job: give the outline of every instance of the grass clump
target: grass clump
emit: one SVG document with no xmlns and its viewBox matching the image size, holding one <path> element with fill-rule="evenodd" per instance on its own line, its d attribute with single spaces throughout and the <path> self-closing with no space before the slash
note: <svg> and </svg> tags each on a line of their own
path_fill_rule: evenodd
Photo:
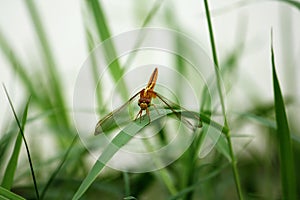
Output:
<svg viewBox="0 0 300 200">
<path fill-rule="evenodd" d="M 5 33 L 5 27 L 0 27 L 0 50 L 6 62 L 5 70 L 11 70 L 16 76 L 26 97 L 19 100 L 23 106 L 19 112 L 10 93 L 4 86 L 4 95 L 8 100 L 13 117 L 7 118 L 0 139 L 0 198 L 9 199 L 100 199 L 214 199 L 296 199 L 300 195 L 297 189 L 300 177 L 296 170 L 300 165 L 300 161 L 295 155 L 299 155 L 299 128 L 290 115 L 291 106 L 297 107 L 299 103 L 296 95 L 284 96 L 284 82 L 278 79 L 285 75 L 277 72 L 285 66 L 279 64 L 275 65 L 275 59 L 282 57 L 283 53 L 274 53 L 280 48 L 273 48 L 273 40 L 271 47 L 271 63 L 272 83 L 269 89 L 275 94 L 270 98 L 262 94 L 262 88 L 244 87 L 242 92 L 250 103 L 241 110 L 234 110 L 224 102 L 234 102 L 230 97 L 235 88 L 243 87 L 238 77 L 244 73 L 241 62 L 249 53 L 246 31 L 242 30 L 247 26 L 247 20 L 241 20 L 243 25 L 237 27 L 237 32 L 242 34 L 230 52 L 225 56 L 222 38 L 216 39 L 220 32 L 213 20 L 217 17 L 233 11 L 226 8 L 216 16 L 210 8 L 207 0 L 203 0 L 203 9 L 197 8 L 198 13 L 206 12 L 204 17 L 197 20 L 206 24 L 208 41 L 213 61 L 211 77 L 205 77 L 208 82 L 204 84 L 194 78 L 189 61 L 201 55 L 180 38 L 167 38 L 177 52 L 163 52 L 177 54 L 170 59 L 166 57 L 160 58 L 164 64 L 170 62 L 171 68 L 190 81 L 200 102 L 200 109 L 192 111 L 201 117 L 202 129 L 179 129 L 183 141 L 192 138 L 191 142 L 180 157 L 164 166 L 156 147 L 167 146 L 171 140 L 179 117 L 191 117 L 186 110 L 179 110 L 175 116 L 172 109 L 150 107 L 151 125 L 148 124 L 147 114 L 141 121 L 130 121 L 124 125 L 122 130 L 110 130 L 106 136 L 110 139 L 106 145 L 98 142 L 98 137 L 85 130 L 77 130 L 71 116 L 72 112 L 83 112 L 71 107 L 71 100 L 67 98 L 61 66 L 57 62 L 39 6 L 32 0 L 28 0 L 24 2 L 36 38 L 41 62 L 34 62 L 31 67 L 23 60 Z M 147 40 L 141 32 L 132 52 L 127 55 L 118 55 L 118 46 L 110 39 L 114 37 L 115 19 L 108 12 L 114 9 L 97 0 L 90 0 L 82 3 L 85 38 L 88 51 L 94 53 L 101 42 L 107 43 L 102 50 L 105 56 L 102 61 L 93 53 L 89 57 L 91 62 L 92 84 L 97 89 L 95 93 L 97 112 L 101 116 L 110 112 L 111 108 L 107 101 L 107 85 L 99 83 L 100 61 L 107 66 L 107 82 L 113 85 L 118 85 L 118 96 L 124 104 L 130 97 L 131 82 L 122 78 L 140 61 L 139 56 L 145 61 L 150 60 L 158 65 L 155 57 L 143 57 L 145 52 L 150 53 L 154 49 L 138 49 Z M 176 2 L 158 1 L 139 3 L 129 11 L 140 24 L 139 28 L 147 28 L 163 24 L 164 28 L 174 29 L 187 35 L 192 35 L 187 23 L 182 24 Z M 119 153 L 129 151 L 132 146 L 155 153 L 150 162 L 158 169 L 137 173 L 113 169 L 109 167 Z M 149 139 L 142 138 L 140 145 L 133 145 L 135 137 L 143 137 L 147 130 L 156 130 L 164 124 L 168 124 L 158 134 Z M 182 79 L 174 82 L 176 93 L 179 99 L 187 96 Z M 209 136 L 213 142 L 211 152 L 204 157 L 201 153 Z M 130 164 L 141 167 L 150 165 L 150 163 L 119 159 L 122 165 Z M 217 94 L 219 105 L 215 105 L 209 86 L 213 80 L 217 80 L 213 92 Z M 298 13 L 300 5 L 297 1 L 278 1 L 290 6 Z M 51 154 L 44 155 L 43 144 L 37 137 L 46 138 Z M 254 8 L 261 2 L 248 6 L 252 2 L 242 2 L 241 6 Z M 161 76 L 158 85 L 169 78 Z M 190 55 L 189 59 L 182 57 L 179 52 Z M 252 93 L 262 101 L 253 101 Z M 132 105 L 134 113 L 137 106 L 135 101 Z M 168 117 L 161 117 L 160 112 L 164 112 Z M 215 115 L 225 120 L 214 120 Z M 215 135 L 211 135 L 210 129 L 214 129 Z M 258 138 L 261 143 L 253 144 Z M 136 76 L 133 82 L 141 78 Z M 140 10 L 148 10 L 141 14 Z M 84 110 L 83 113 L 94 112 Z M 27 152 L 22 154 L 22 148 Z M 206 66 L 200 70 L 207 70 Z M 250 84 L 259 84 L 254 81 Z"/>
</svg>

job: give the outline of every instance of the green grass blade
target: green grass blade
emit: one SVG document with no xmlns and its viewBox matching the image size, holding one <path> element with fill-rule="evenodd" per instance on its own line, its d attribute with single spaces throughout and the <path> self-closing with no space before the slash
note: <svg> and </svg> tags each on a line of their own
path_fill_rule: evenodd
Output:
<svg viewBox="0 0 300 200">
<path fill-rule="evenodd" d="M 110 159 L 114 156 L 117 151 L 130 141 L 133 136 L 139 133 L 142 128 L 148 124 L 148 120 L 146 119 L 139 122 L 135 121 L 131 122 L 120 132 L 117 135 L 112 141 L 104 150 L 94 165 L 89 173 L 83 181 L 73 197 L 73 199 L 79 199 L 96 179 Z M 202 122 L 208 124 L 225 133 L 227 133 L 228 129 L 219 124 L 215 122 L 210 120 L 210 118 L 204 115 L 200 115 Z M 164 117 L 154 112 L 149 114 L 152 122 L 159 119 L 159 118 Z M 172 110 L 165 110 L 168 115 L 173 113 Z M 177 113 L 180 115 L 184 115 L 185 110 Z"/>
<path fill-rule="evenodd" d="M 252 114 L 245 113 L 247 114 L 242 114 L 242 116 L 250 119 L 251 120 L 255 121 L 259 124 L 265 127 L 273 129 L 277 129 L 276 122 L 272 120 L 265 117 Z M 298 135 L 291 133 L 291 139 L 292 139 L 294 143 L 295 142 L 300 144 L 300 137 Z M 285 104 L 286 106 L 286 102 L 285 100 Z"/>
<path fill-rule="evenodd" d="M 104 45 L 104 51 L 107 62 L 108 61 L 114 60 L 113 61 L 112 63 L 106 63 L 109 64 L 109 71 L 113 79 L 116 83 L 120 81 L 122 81 L 122 77 L 124 73 L 123 69 L 122 69 L 118 60 L 118 56 L 115 49 L 114 45 L 111 40 L 108 39 L 112 36 L 111 35 L 104 12 L 103 13 L 102 7 L 99 1 L 97 0 L 89 0 L 87 2 L 91 11 L 93 15 L 96 26 L 98 33 L 99 36 L 101 40 L 106 42 L 106 45 Z M 128 98 L 128 92 L 126 86 L 124 82 L 120 84 L 123 87 L 119 90 L 123 98 L 126 99 Z"/>
<path fill-rule="evenodd" d="M 33 79 L 32 80 L 31 74 L 30 76 L 31 71 L 26 69 L 26 66 L 17 55 L 17 52 L 13 49 L 11 44 L 10 44 L 8 39 L 3 35 L 1 31 L 0 32 L 0 48 L 4 56 L 9 63 L 9 65 L 12 70 L 13 71 L 17 73 L 20 78 L 22 85 L 28 92 L 32 97 L 32 103 L 33 103 L 43 110 L 58 109 L 54 106 L 53 106 L 50 100 L 53 95 L 43 88 L 45 84 L 43 80 L 42 81 L 42 76 L 38 76 Z M 61 120 L 56 120 L 57 116 L 61 116 L 60 112 L 58 115 L 50 116 L 52 117 L 48 120 L 56 119 L 52 121 L 56 124 Z M 55 115 L 58 112 L 56 111 Z"/>
<path fill-rule="evenodd" d="M 137 134 L 149 123 L 148 119 L 145 119 L 140 122 L 139 120 L 135 121 L 129 122 L 123 130 L 123 131 L 119 132 L 116 137 L 114 137 L 110 144 L 104 149 L 102 154 L 101 154 L 89 173 L 83 181 L 79 188 L 73 197 L 73 199 L 79 199 L 85 192 L 95 180 L 100 173 L 108 162 L 114 156 L 117 151 L 130 141 L 132 137 L 133 137 Z M 153 122 L 165 116 L 161 115 L 155 112 L 150 113 L 151 122 Z M 169 114 L 173 113 L 172 110 L 164 110 L 165 114 Z M 180 113 L 178 111 L 178 115 L 182 114 L 182 116 L 184 112 Z"/>
<path fill-rule="evenodd" d="M 145 27 L 153 18 L 157 12 L 160 8 L 164 1 L 165 0 L 157 0 L 154 5 L 149 12 L 149 14 L 148 14 L 143 22 L 142 26 L 140 27 Z"/>
<path fill-rule="evenodd" d="M 131 123 L 123 129 L 125 131 L 121 131 L 104 150 L 91 170 L 82 183 L 79 188 L 76 192 L 73 198 L 74 199 L 79 199 L 95 180 L 105 166 L 108 161 L 112 158 L 119 149 L 123 146 L 136 134 L 145 126 L 147 125 L 148 121 L 145 120 L 144 119 L 140 125 L 139 122 Z M 128 134 L 126 133 L 130 133 L 130 135 Z"/>
<path fill-rule="evenodd" d="M 26 66 L 22 60 L 18 57 L 17 53 L 13 47 L 12 49 L 12 44 L 10 44 L 8 39 L 3 35 L 0 30 L 0 48 L 9 64 L 11 69 L 18 74 L 22 82 L 22 85 L 28 92 L 32 97 L 32 103 L 35 104 L 43 110 L 47 110 L 54 109 L 56 110 L 55 115 L 51 116 L 52 117 L 48 119 L 51 124 L 60 125 L 66 128 L 67 124 L 65 120 L 63 120 L 67 117 L 62 117 L 65 115 L 65 111 L 61 106 L 63 104 L 55 98 L 60 96 L 58 95 L 48 88 L 45 88 L 49 83 L 45 83 L 45 77 L 41 76 L 36 76 L 33 80 L 31 76 L 32 71 L 27 70 Z M 48 77 L 47 80 L 53 80 L 53 79 Z M 49 73 L 44 73 L 48 76 Z M 51 85 L 52 81 L 50 81 Z M 47 66 L 49 65 L 44 65 Z"/>
<path fill-rule="evenodd" d="M 300 9 L 300 2 L 299 1 L 289 0 L 275 0 L 273 1 L 277 1 L 281 2 L 286 3 L 298 9 L 299 11 Z"/>
<path fill-rule="evenodd" d="M 67 150 L 65 154 L 60 163 L 51 175 L 49 179 L 45 185 L 45 186 L 42 191 L 40 197 L 41 200 L 44 199 L 45 196 L 50 186 L 53 182 L 55 178 L 58 174 L 61 169 L 66 161 L 71 151 L 76 143 L 78 139 L 78 135 L 76 135 L 72 141 L 71 144 Z"/>
<path fill-rule="evenodd" d="M 45 65 L 46 65 L 47 75 L 49 79 L 49 84 L 51 88 L 51 93 L 49 97 L 51 99 L 53 99 L 56 108 L 58 108 L 64 112 L 60 112 L 56 116 L 59 120 L 65 127 L 69 127 L 69 121 L 68 116 L 65 111 L 67 110 L 65 100 L 62 92 L 63 90 L 62 85 L 60 81 L 62 80 L 59 76 L 57 70 L 57 68 L 53 54 L 48 41 L 47 36 L 45 29 L 41 20 L 41 17 L 36 6 L 34 1 L 32 0 L 31 0 L 24 1 L 26 5 L 37 35 L 39 40 L 39 41 L 42 51 L 41 51 Z"/>
<path fill-rule="evenodd" d="M 18 163 L 18 160 L 22 142 L 22 135 L 20 131 L 19 131 L 11 157 L 8 164 L 5 172 L 4 175 L 1 186 L 9 190 L 10 190 L 12 186 L 16 168 Z M 27 119 L 27 115 L 29 104 L 30 101 L 28 100 L 23 113 L 22 120 L 21 129 L 24 130 Z"/>
<path fill-rule="evenodd" d="M 13 137 L 12 138 L 13 132 L 14 131 L 9 131 L 3 135 L 0 139 L 0 160 L 5 160 L 6 158 L 7 152 L 9 152 L 10 148 L 10 143 Z M 0 162 L 0 171 L 4 171 L 5 166 L 3 166 L 7 163 L 3 162 Z"/>
<path fill-rule="evenodd" d="M 124 186 L 125 195 L 123 196 L 128 197 L 129 197 L 131 193 L 130 188 L 130 180 L 128 172 L 123 172 Z"/>
<path fill-rule="evenodd" d="M 106 112 L 106 106 L 104 106 L 103 93 L 103 88 L 101 84 L 97 85 L 98 83 L 99 76 L 100 72 L 99 70 L 97 61 L 96 57 L 97 56 L 93 53 L 90 54 L 91 64 L 91 68 L 94 84 L 97 89 L 95 92 L 96 93 L 96 97 L 97 107 L 100 108 L 104 108 L 101 110 L 103 114 L 104 113 Z M 92 34 L 89 30 L 87 26 L 85 26 L 86 39 L 87 43 L 87 47 L 90 52 L 92 52 L 95 47 L 95 45 L 93 39 Z"/>
<path fill-rule="evenodd" d="M 225 105 L 222 93 L 221 83 L 221 79 L 219 69 L 219 65 L 216 48 L 214 37 L 214 34 L 212 26 L 209 8 L 207 1 L 208 0 L 204 0 L 205 9 L 207 21 L 208 26 L 212 52 L 215 69 L 215 71 L 217 82 L 217 86 L 219 94 L 222 109 L 222 113 L 224 118 L 225 127 L 228 127 L 227 117 L 226 116 Z M 231 160 L 232 168 L 235 180 L 236 187 L 239 198 L 241 200 L 243 199 L 242 191 L 241 187 L 240 180 L 237 168 L 237 163 L 235 155 L 233 149 L 230 133 L 229 130 L 226 136 L 227 141 Z"/>
<path fill-rule="evenodd" d="M 7 199 L 12 200 L 24 200 L 26 199 L 22 197 L 4 188 L 0 186 L 0 199 L 9 200 Z"/>
<path fill-rule="evenodd" d="M 33 167 L 32 160 L 30 154 L 29 149 L 24 133 L 20 122 L 17 116 L 13 105 L 7 90 L 4 84 L 3 83 L 3 87 L 5 92 L 10 105 L 14 115 L 16 121 L 18 126 L 24 142 L 26 150 L 27 155 L 29 162 L 31 172 L 33 181 L 36 194 L 36 198 L 39 199 L 39 194 L 37 184 Z"/>
<path fill-rule="evenodd" d="M 222 108 L 222 112 L 224 119 L 225 126 L 228 126 L 226 114 L 225 109 L 225 105 L 223 96 L 222 92 L 221 83 L 221 77 L 219 68 L 219 64 L 216 47 L 214 38 L 214 34 L 212 25 L 211 20 L 210 13 L 208 5 L 207 0 L 204 0 L 206 16 L 207 16 L 207 22 L 209 31 L 209 35 L 211 46 L 213 58 L 215 70 L 216 80 L 217 78 L 217 86 L 219 94 L 221 104 Z"/>
<path fill-rule="evenodd" d="M 17 57 L 16 52 L 12 47 L 12 45 L 7 41 L 9 41 L 3 34 L 0 29 L 0 47 L 4 56 L 10 64 L 11 67 L 13 71 L 16 71 L 19 75 L 23 83 L 23 84 L 34 98 L 39 98 L 39 95 L 37 95 L 36 91 L 33 86 L 33 81 L 30 77 L 28 73 L 25 69 L 25 67 L 21 61 L 21 59 Z"/>
<path fill-rule="evenodd" d="M 271 43 L 271 59 L 272 65 L 273 83 L 274 97 L 275 111 L 277 126 L 277 136 L 279 144 L 280 163 L 281 169 L 281 179 L 282 191 L 283 199 L 291 200 L 296 199 L 296 185 L 295 176 L 294 161 L 290 134 L 288 122 L 281 90 L 276 72 L 275 61 L 273 46 L 273 40 Z"/>
</svg>

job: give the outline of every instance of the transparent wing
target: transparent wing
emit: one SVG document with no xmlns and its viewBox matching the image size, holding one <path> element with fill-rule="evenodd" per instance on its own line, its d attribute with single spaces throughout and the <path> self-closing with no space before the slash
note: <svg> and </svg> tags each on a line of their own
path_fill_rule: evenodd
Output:
<svg viewBox="0 0 300 200">
<path fill-rule="evenodd" d="M 94 135 L 96 135 L 100 134 L 104 132 L 107 132 L 111 130 L 132 120 L 131 117 L 131 116 L 128 110 L 128 106 L 129 106 L 131 102 L 133 102 L 140 93 L 141 92 L 138 92 L 125 103 L 121 106 L 105 116 L 101 119 L 100 119 L 96 125 Z"/>
<path fill-rule="evenodd" d="M 174 115 L 188 127 L 195 131 L 196 128 L 200 128 L 202 127 L 202 123 L 199 115 L 200 115 L 199 113 L 191 111 L 188 111 L 188 110 L 173 102 L 169 100 L 165 97 L 157 93 L 156 92 L 156 96 L 165 104 L 166 108 L 171 110 Z"/>
</svg>

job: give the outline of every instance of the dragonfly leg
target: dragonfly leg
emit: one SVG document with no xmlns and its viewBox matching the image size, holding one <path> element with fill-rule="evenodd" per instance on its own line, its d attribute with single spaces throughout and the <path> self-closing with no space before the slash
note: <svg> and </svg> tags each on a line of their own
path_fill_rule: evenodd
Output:
<svg viewBox="0 0 300 200">
<path fill-rule="evenodd" d="M 135 119 L 136 121 L 139 117 L 140 118 L 140 122 L 141 122 L 142 110 L 143 112 L 142 108 L 138 113 Z"/>
<path fill-rule="evenodd" d="M 149 123 L 148 124 L 152 123 L 151 122 L 150 113 L 148 108 L 146 108 L 146 113 L 149 119 Z"/>
</svg>

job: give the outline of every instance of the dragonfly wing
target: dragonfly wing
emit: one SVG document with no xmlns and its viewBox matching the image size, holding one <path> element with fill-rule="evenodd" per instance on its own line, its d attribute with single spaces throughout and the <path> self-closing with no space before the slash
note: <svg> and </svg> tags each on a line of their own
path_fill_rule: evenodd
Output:
<svg viewBox="0 0 300 200">
<path fill-rule="evenodd" d="M 141 92 L 138 92 L 125 103 L 121 106 L 105 116 L 101 119 L 100 119 L 96 125 L 94 135 L 98 135 L 98 134 L 112 130 L 117 127 L 124 124 L 129 121 L 132 120 L 127 110 L 128 106 L 140 93 Z"/>
<path fill-rule="evenodd" d="M 196 128 L 200 128 L 202 127 L 202 123 L 198 113 L 190 111 L 173 102 L 169 100 L 165 97 L 157 93 L 156 92 L 156 96 L 166 105 L 167 109 L 170 109 L 176 117 L 186 125 L 193 130 Z M 194 124 L 193 122 L 194 120 Z"/>
</svg>

